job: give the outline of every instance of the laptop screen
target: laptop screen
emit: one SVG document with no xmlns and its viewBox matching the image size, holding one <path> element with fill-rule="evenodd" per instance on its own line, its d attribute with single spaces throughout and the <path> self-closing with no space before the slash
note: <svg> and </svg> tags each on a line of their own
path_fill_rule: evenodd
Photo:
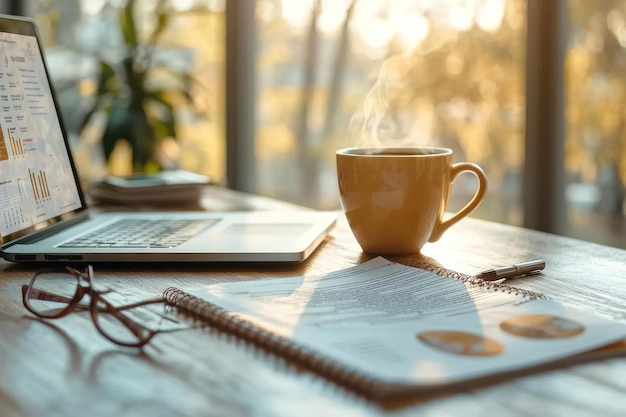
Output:
<svg viewBox="0 0 626 417">
<path fill-rule="evenodd" d="M 58 113 L 49 79 L 33 24 L 29 21 L 0 16 L 0 243 L 5 243 L 12 239 L 61 220 L 69 213 L 84 208 L 84 202 L 76 178 L 76 173 L 70 155 L 66 136 Z"/>
</svg>

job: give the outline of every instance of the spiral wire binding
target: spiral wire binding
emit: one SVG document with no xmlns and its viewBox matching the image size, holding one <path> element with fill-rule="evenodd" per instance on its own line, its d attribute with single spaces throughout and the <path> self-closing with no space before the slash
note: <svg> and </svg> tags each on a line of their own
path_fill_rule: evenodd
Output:
<svg viewBox="0 0 626 417">
<path fill-rule="evenodd" d="M 534 299 L 546 299 L 547 297 L 541 293 L 512 286 L 497 282 L 490 281 L 486 281 L 477 277 L 455 271 L 423 261 L 417 261 L 409 259 L 398 260 L 398 263 L 432 272 L 438 275 L 451 278 L 473 286 L 481 287 L 488 291 L 497 292 L 501 292 L 518 295 Z"/>
<path fill-rule="evenodd" d="M 416 387 L 409 387 L 399 384 L 393 384 L 382 382 L 367 376 L 343 364 L 325 357 L 308 348 L 282 336 L 276 334 L 239 317 L 225 309 L 174 287 L 169 287 L 163 293 L 163 298 L 166 302 L 183 310 L 183 312 L 190 313 L 209 325 L 240 338 L 271 353 L 294 363 L 304 366 L 338 384 L 374 399 L 387 399 L 404 395 L 410 392 L 415 393 Z M 542 295 L 532 291 L 492 282 L 487 282 L 476 277 L 450 270 L 443 267 L 420 261 L 406 260 L 402 264 L 428 271 L 444 277 L 448 277 L 462 282 L 481 287 L 487 290 L 511 293 L 532 298 L 546 298 Z M 430 386 L 428 390 L 432 392 L 436 391 L 436 387 Z M 439 389 L 447 389 L 443 386 Z"/>
<path fill-rule="evenodd" d="M 309 348 L 298 344 L 286 338 L 255 325 L 248 321 L 237 317 L 225 309 L 171 286 L 164 291 L 163 298 L 166 302 L 203 319 L 207 324 L 240 338 L 275 355 L 282 357 L 296 364 L 304 366 L 338 384 L 360 393 L 382 398 L 393 391 L 390 385 L 381 383 L 370 377 L 365 376 L 357 371 L 335 361 L 326 358 L 318 354 Z"/>
</svg>

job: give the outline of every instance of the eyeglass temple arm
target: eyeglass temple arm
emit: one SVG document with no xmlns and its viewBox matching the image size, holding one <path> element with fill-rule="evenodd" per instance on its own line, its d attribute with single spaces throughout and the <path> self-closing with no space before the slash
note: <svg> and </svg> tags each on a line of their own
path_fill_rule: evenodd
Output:
<svg viewBox="0 0 626 417">
<path fill-rule="evenodd" d="M 135 308 L 151 304 L 162 303 L 166 302 L 161 298 L 155 298 L 153 299 L 145 300 L 133 303 L 115 307 L 116 309 L 121 311 Z"/>
<path fill-rule="evenodd" d="M 22 287 L 22 296 L 26 298 L 27 294 L 29 299 L 36 299 L 40 300 L 61 302 L 70 303 L 74 300 L 71 298 L 54 293 L 35 288 L 31 288 L 30 293 L 28 290 L 28 285 L 24 284 Z M 152 299 L 138 302 L 117 307 L 112 306 L 108 301 L 106 302 L 107 308 L 106 310 L 113 314 L 116 311 L 122 311 L 150 304 L 158 303 L 164 301 L 161 299 Z"/>
<path fill-rule="evenodd" d="M 35 299 L 48 301 L 69 303 L 73 302 L 73 298 L 71 298 L 57 294 L 35 288 L 31 288 L 30 291 L 28 290 L 29 286 L 27 285 L 22 285 L 22 297 L 30 299 Z"/>
</svg>

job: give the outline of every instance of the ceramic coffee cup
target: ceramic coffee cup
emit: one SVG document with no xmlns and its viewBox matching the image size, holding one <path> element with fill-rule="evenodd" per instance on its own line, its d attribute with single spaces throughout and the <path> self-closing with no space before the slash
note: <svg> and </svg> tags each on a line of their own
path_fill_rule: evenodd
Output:
<svg viewBox="0 0 626 417">
<path fill-rule="evenodd" d="M 472 212 L 481 202 L 487 189 L 487 180 L 483 171 L 478 165 L 467 162 L 453 163 L 453 153 L 451 149 L 430 147 L 405 147 L 401 148 L 355 148 L 343 149 L 336 152 L 338 183 L 341 202 L 351 229 L 364 252 L 373 254 L 390 255 L 418 253 L 425 243 L 437 241 L 448 228 Z M 461 173 L 471 173 L 478 178 L 478 187 L 473 197 L 463 208 L 444 220 L 444 216 L 453 182 Z"/>
</svg>

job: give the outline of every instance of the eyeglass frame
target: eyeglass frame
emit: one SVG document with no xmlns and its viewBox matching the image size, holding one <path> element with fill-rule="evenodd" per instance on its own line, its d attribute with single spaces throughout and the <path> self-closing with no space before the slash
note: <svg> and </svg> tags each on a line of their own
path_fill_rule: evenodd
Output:
<svg viewBox="0 0 626 417">
<path fill-rule="evenodd" d="M 37 271 L 27 284 L 22 285 L 22 299 L 24 307 L 30 312 L 41 319 L 55 319 L 65 317 L 81 306 L 80 302 L 86 294 L 90 296 L 89 308 L 91 318 L 96 328 L 101 335 L 111 342 L 124 347 L 142 347 L 149 343 L 155 335 L 165 331 L 148 329 L 122 313 L 123 311 L 151 304 L 164 303 L 163 299 L 156 298 L 137 302 L 116 307 L 102 296 L 113 291 L 111 290 L 98 290 L 93 287 L 94 279 L 93 265 L 87 265 L 84 273 L 70 266 L 63 268 L 76 279 L 76 290 L 73 297 L 68 297 L 32 287 L 38 277 L 43 274 L 53 272 L 66 272 L 58 269 L 48 269 Z M 96 316 L 102 311 L 102 306 L 106 307 L 104 312 L 112 315 L 137 337 L 137 343 L 127 342 L 115 339 L 102 329 Z M 54 314 L 47 315 L 39 312 L 29 304 L 31 299 L 63 302 L 68 305 Z M 104 304 L 99 306 L 99 302 Z"/>
</svg>

